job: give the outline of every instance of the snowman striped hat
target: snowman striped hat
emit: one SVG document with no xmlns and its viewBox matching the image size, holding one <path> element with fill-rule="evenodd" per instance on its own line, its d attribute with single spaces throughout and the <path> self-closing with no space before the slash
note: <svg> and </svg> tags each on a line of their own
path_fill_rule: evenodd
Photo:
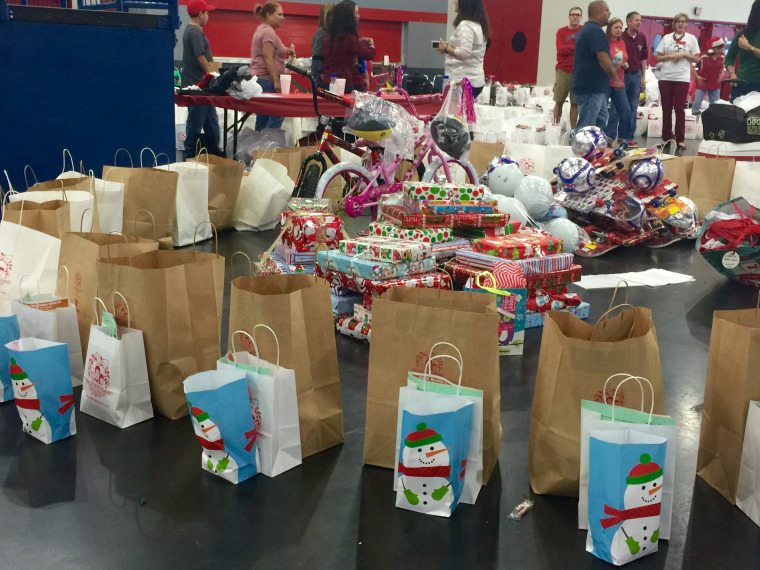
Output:
<svg viewBox="0 0 760 570">
<path fill-rule="evenodd" d="M 427 427 L 426 423 L 421 423 L 417 425 L 417 431 L 411 432 L 406 438 L 404 443 L 407 447 L 416 448 L 442 441 L 442 436 L 435 431 Z"/>
<path fill-rule="evenodd" d="M 209 414 L 200 408 L 190 405 L 190 410 L 193 416 L 199 424 L 200 423 L 210 418 Z"/>
<path fill-rule="evenodd" d="M 662 476 L 663 470 L 659 465 L 651 460 L 651 456 L 645 453 L 640 456 L 640 463 L 633 468 L 626 479 L 626 483 L 629 485 L 639 485 L 653 481 Z"/>
<path fill-rule="evenodd" d="M 23 380 L 28 379 L 28 376 L 23 369 L 19 366 L 14 358 L 10 358 L 10 369 L 11 379 L 14 381 L 19 381 Z"/>
</svg>

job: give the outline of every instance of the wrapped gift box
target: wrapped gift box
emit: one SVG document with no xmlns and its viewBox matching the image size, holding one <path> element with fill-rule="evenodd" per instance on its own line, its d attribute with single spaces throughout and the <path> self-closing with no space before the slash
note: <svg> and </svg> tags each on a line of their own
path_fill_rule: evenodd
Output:
<svg viewBox="0 0 760 570">
<path fill-rule="evenodd" d="M 336 323 L 336 328 L 339 333 L 361 340 L 368 342 L 370 341 L 371 333 L 371 325 L 368 323 L 362 322 L 349 315 L 340 318 Z"/>
<path fill-rule="evenodd" d="M 308 265 L 288 264 L 274 252 L 262 263 L 260 274 L 263 275 L 288 274 L 305 273 L 310 274 L 314 272 L 314 264 Z"/>
<path fill-rule="evenodd" d="M 482 228 L 470 227 L 454 227 L 454 235 L 458 237 L 466 238 L 471 240 L 484 238 L 487 237 L 493 237 L 507 235 L 514 232 L 508 232 L 506 227 L 486 227 Z"/>
<path fill-rule="evenodd" d="M 528 289 L 547 288 L 579 281 L 581 277 L 582 267 L 579 265 L 572 265 L 567 269 L 548 272 L 540 274 L 536 274 L 526 275 L 527 285 Z"/>
<path fill-rule="evenodd" d="M 429 243 L 439 243 L 448 242 L 453 239 L 453 231 L 451 227 L 432 229 L 416 229 L 402 228 L 387 222 L 371 222 L 369 228 L 370 234 L 398 239 L 419 241 Z"/>
<path fill-rule="evenodd" d="M 371 310 L 364 307 L 361 303 L 357 303 L 354 307 L 354 318 L 364 323 L 371 324 Z"/>
<path fill-rule="evenodd" d="M 496 211 L 492 213 L 448 214 L 428 214 L 418 213 L 405 206 L 399 205 L 382 205 L 381 210 L 383 219 L 400 227 L 414 229 L 419 228 L 424 229 L 468 227 L 503 227 L 507 226 L 509 218 L 508 214 Z M 511 228 L 506 228 L 505 233 L 514 233 L 519 226 L 519 222 L 513 222 Z"/>
<path fill-rule="evenodd" d="M 398 279 L 380 280 L 372 280 L 351 276 L 344 273 L 323 268 L 317 264 L 315 268 L 315 274 L 324 278 L 332 285 L 346 288 L 361 293 L 368 293 L 376 297 L 395 286 L 434 288 L 450 288 L 450 276 L 444 273 L 433 272 Z"/>
<path fill-rule="evenodd" d="M 439 261 L 451 258 L 455 256 L 457 250 L 461 248 L 471 247 L 472 243 L 470 240 L 463 238 L 456 238 L 449 242 L 434 244 L 432 244 L 432 256 L 438 261 Z"/>
<path fill-rule="evenodd" d="M 417 202 L 427 200 L 450 200 L 465 201 L 482 200 L 491 194 L 486 186 L 477 184 L 442 183 L 424 182 L 416 182 L 408 181 L 403 184 L 405 202 Z"/>
<path fill-rule="evenodd" d="M 546 312 L 535 312 L 527 311 L 526 316 L 526 328 L 531 328 L 543 326 Z M 589 319 L 590 307 L 589 303 L 581 302 L 579 306 L 566 308 L 562 310 L 571 313 L 581 319 Z"/>
<path fill-rule="evenodd" d="M 313 265 L 316 260 L 316 252 L 301 252 L 291 249 L 281 242 L 276 245 L 274 251 L 275 255 L 289 265 Z"/>
<path fill-rule="evenodd" d="M 536 258 L 508 261 L 492 255 L 475 251 L 472 249 L 462 248 L 457 250 L 456 255 L 457 261 L 479 268 L 493 270 L 499 263 L 515 263 L 521 266 L 525 275 L 539 274 L 543 274 L 554 271 L 569 269 L 572 265 L 574 257 L 572 253 L 566 253 L 558 254 Z"/>
<path fill-rule="evenodd" d="M 287 206 L 288 210 L 295 211 L 332 213 L 333 211 L 332 201 L 330 199 L 322 198 L 300 198 L 291 198 Z"/>
<path fill-rule="evenodd" d="M 512 260 L 532 258 L 562 253 L 562 240 L 548 236 L 524 233 L 510 235 L 491 237 L 478 239 L 473 242 L 473 247 L 476 251 Z"/>
<path fill-rule="evenodd" d="M 575 307 L 581 305 L 581 299 L 576 293 L 550 293 L 544 290 L 539 290 L 528 296 L 527 305 L 527 310 L 535 312 L 545 312 L 551 310 L 561 310 L 570 307 Z"/>
<path fill-rule="evenodd" d="M 337 249 L 340 241 L 344 237 L 342 219 L 334 214 L 317 212 L 298 212 L 287 210 L 281 213 L 281 224 L 285 229 L 282 236 L 282 242 L 287 248 L 300 252 L 315 252 L 318 244 L 325 244 L 328 249 Z"/>
<path fill-rule="evenodd" d="M 430 257 L 432 252 L 431 244 L 383 237 L 359 237 L 352 239 L 344 239 L 339 242 L 339 252 L 348 255 L 356 255 L 361 254 L 364 259 L 395 263 L 418 261 Z"/>
<path fill-rule="evenodd" d="M 330 251 L 321 250 L 317 255 L 317 261 L 322 268 L 341 272 L 351 276 L 374 280 L 395 279 L 426 273 L 434 269 L 436 263 L 435 258 L 431 257 L 416 261 L 398 263 L 394 263 L 372 260 L 363 258 L 362 254 L 354 255 L 347 255 L 334 250 Z"/>
<path fill-rule="evenodd" d="M 488 214 L 493 213 L 498 203 L 496 200 L 478 200 L 468 201 L 444 200 L 423 200 L 417 205 L 412 206 L 412 209 L 419 207 L 420 213 L 425 214 Z"/>
</svg>

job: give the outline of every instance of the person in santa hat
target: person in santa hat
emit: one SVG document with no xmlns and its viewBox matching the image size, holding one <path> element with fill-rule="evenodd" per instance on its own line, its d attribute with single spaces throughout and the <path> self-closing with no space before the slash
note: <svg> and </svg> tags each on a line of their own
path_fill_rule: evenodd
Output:
<svg viewBox="0 0 760 570">
<path fill-rule="evenodd" d="M 708 48 L 695 65 L 692 70 L 696 83 L 696 89 L 692 106 L 692 115 L 698 115 L 701 113 L 702 103 L 706 96 L 710 105 L 720 98 L 720 85 L 723 74 L 724 60 L 724 50 L 725 44 L 724 40 L 718 37 L 712 37 L 707 43 Z"/>
</svg>

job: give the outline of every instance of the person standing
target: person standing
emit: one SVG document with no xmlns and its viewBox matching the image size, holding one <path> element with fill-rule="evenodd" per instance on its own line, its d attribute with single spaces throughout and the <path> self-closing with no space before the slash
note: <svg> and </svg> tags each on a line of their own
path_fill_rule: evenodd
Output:
<svg viewBox="0 0 760 570">
<path fill-rule="evenodd" d="M 697 115 L 701 114 L 701 109 L 704 98 L 707 97 L 709 105 L 713 103 L 719 99 L 721 79 L 723 74 L 724 62 L 723 52 L 725 43 L 722 38 L 714 37 L 709 40 L 708 47 L 706 54 L 702 55 L 693 70 L 696 83 L 696 88 L 692 108 L 692 114 Z"/>
<path fill-rule="evenodd" d="M 580 25 L 583 12 L 580 7 L 572 7 L 569 12 L 569 25 L 559 29 L 556 34 L 556 41 L 557 63 L 555 69 L 555 82 L 553 91 L 555 104 L 553 119 L 554 123 L 560 123 L 564 103 L 569 95 L 570 99 L 570 126 L 572 130 L 576 127 L 578 112 L 577 102 L 571 90 L 575 42 Z"/>
<path fill-rule="evenodd" d="M 320 78 L 323 68 L 323 48 L 324 40 L 327 34 L 328 23 L 331 18 L 331 14 L 334 4 L 332 3 L 326 3 L 320 8 L 319 19 L 319 27 L 313 37 L 312 44 L 312 61 L 311 70 L 313 79 L 318 86 L 327 89 L 327 85 L 322 83 Z"/>
<path fill-rule="evenodd" d="M 579 114 L 576 129 L 595 125 L 602 129 L 606 128 L 608 116 L 608 103 L 610 87 L 621 91 L 625 84 L 617 77 L 615 68 L 609 55 L 609 42 L 602 27 L 608 23 L 610 16 L 610 9 L 604 0 L 593 0 L 588 7 L 588 20 L 581 29 L 576 37 L 572 81 L 572 90 L 577 101 Z"/>
<path fill-rule="evenodd" d="M 749 14 L 747 25 L 736 34 L 732 41 L 725 59 L 726 67 L 730 74 L 730 79 L 739 79 L 745 83 L 731 87 L 730 101 L 740 96 L 745 95 L 752 91 L 760 91 L 760 0 L 755 0 Z M 737 56 L 740 64 L 738 74 L 735 65 Z"/>
<path fill-rule="evenodd" d="M 214 6 L 207 3 L 203 0 L 190 0 L 187 6 L 190 22 L 186 27 L 183 34 L 183 67 L 181 73 L 182 88 L 198 84 L 209 73 L 209 62 L 214 61 L 208 40 L 202 30 L 209 20 L 209 11 L 214 10 Z M 196 145 L 203 131 L 207 136 L 208 151 L 213 154 L 219 154 L 221 135 L 217 112 L 215 107 L 203 105 L 193 105 L 188 108 L 186 127 L 186 137 L 184 145 L 184 159 L 191 158 L 197 154 Z"/>
<path fill-rule="evenodd" d="M 334 6 L 323 45 L 323 53 L 324 63 L 321 79 L 323 83 L 329 84 L 332 75 L 346 80 L 345 90 L 346 94 L 366 88 L 367 80 L 364 70 L 359 67 L 359 59 L 372 60 L 375 55 L 374 41 L 370 38 L 359 38 L 358 33 L 359 12 L 356 3 L 351 0 L 343 0 Z"/>
<path fill-rule="evenodd" d="M 440 39 L 437 50 L 445 56 L 445 70 L 444 74 L 449 76 L 449 82 L 453 84 L 466 77 L 472 83 L 475 98 L 481 93 L 485 85 L 485 78 L 483 64 L 485 52 L 490 42 L 490 23 L 482 0 L 454 0 L 454 10 L 457 14 L 452 35 L 447 41 Z"/>
<path fill-rule="evenodd" d="M 611 89 L 610 96 L 611 104 L 609 117 L 605 131 L 610 142 L 619 139 L 626 142 L 631 147 L 638 146 L 633 140 L 632 122 L 630 121 L 631 113 L 631 108 L 625 90 L 619 90 L 612 88 L 612 80 L 610 84 Z M 609 54 L 616 71 L 616 77 L 624 83 L 624 72 L 628 66 L 628 56 L 625 43 L 622 38 L 623 30 L 623 24 L 621 19 L 616 17 L 609 20 L 606 33 L 610 45 Z"/>
<path fill-rule="evenodd" d="M 275 31 L 284 24 L 284 14 L 279 2 L 268 2 L 263 5 L 256 5 L 253 13 L 261 19 L 261 23 L 256 30 L 252 38 L 250 71 L 252 76 L 255 76 L 264 93 L 280 92 L 280 74 L 285 73 L 285 59 L 291 52 L 282 42 Z M 255 131 L 261 131 L 266 128 L 280 128 L 283 122 L 283 117 L 256 115 Z"/>
<path fill-rule="evenodd" d="M 648 68 L 647 60 L 649 55 L 647 40 L 644 34 L 639 31 L 642 23 L 641 15 L 634 11 L 626 15 L 626 22 L 627 28 L 623 34 L 623 38 L 628 56 L 628 68 L 624 71 L 625 85 L 625 92 L 632 112 L 630 132 L 635 134 L 637 118 L 641 92 L 645 89 L 646 81 L 646 72 Z"/>
<path fill-rule="evenodd" d="M 698 62 L 700 51 L 697 38 L 686 31 L 688 20 L 688 16 L 684 13 L 678 13 L 673 20 L 673 32 L 664 36 L 657 48 L 656 53 L 657 62 L 662 64 L 660 73 L 659 86 L 663 111 L 663 139 L 667 141 L 675 138 L 679 151 L 685 150 L 685 108 L 691 77 L 691 64 Z M 672 118 L 673 110 L 676 117 L 675 132 L 673 131 Z"/>
</svg>

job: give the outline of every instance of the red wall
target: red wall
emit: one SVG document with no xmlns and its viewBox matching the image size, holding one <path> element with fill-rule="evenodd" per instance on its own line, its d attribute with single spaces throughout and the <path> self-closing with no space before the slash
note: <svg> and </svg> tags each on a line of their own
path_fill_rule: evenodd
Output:
<svg viewBox="0 0 760 570">
<path fill-rule="evenodd" d="M 537 75 L 540 32 L 542 11 L 542 0 L 483 0 L 488 14 L 491 30 L 491 47 L 486 51 L 484 66 L 486 75 L 494 75 L 498 81 L 517 83 L 536 83 Z M 524 51 L 518 52 L 513 49 L 513 38 L 520 31 L 526 36 L 526 45 Z"/>
</svg>

